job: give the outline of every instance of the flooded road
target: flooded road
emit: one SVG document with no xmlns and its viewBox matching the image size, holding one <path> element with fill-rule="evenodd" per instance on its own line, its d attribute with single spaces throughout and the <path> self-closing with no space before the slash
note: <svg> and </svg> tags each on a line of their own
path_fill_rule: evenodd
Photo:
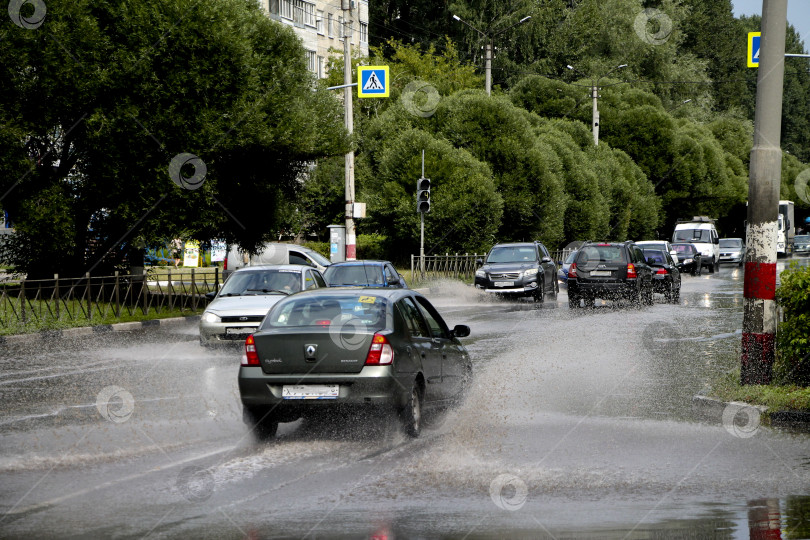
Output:
<svg viewBox="0 0 810 540">
<path fill-rule="evenodd" d="M 593 310 L 568 310 L 566 295 L 538 307 L 529 303 L 493 301 L 460 284 L 440 284 L 427 293 L 450 325 L 469 324 L 473 334 L 464 340 L 474 361 L 475 381 L 467 401 L 411 440 L 372 417 L 333 422 L 281 424 L 277 440 L 256 445 L 242 423 L 236 378 L 240 351 L 201 349 L 193 326 L 42 341 L 24 345 L 0 345 L 2 412 L 0 419 L 0 535 L 5 537 L 395 538 L 810 538 L 810 435 L 763 427 L 753 415 L 736 422 L 702 422 L 693 417 L 691 401 L 712 378 L 738 366 L 742 320 L 742 270 L 725 266 L 718 273 L 684 278 L 681 305 L 665 304 L 659 294 L 653 307 L 635 309 L 601 303 Z"/>
</svg>

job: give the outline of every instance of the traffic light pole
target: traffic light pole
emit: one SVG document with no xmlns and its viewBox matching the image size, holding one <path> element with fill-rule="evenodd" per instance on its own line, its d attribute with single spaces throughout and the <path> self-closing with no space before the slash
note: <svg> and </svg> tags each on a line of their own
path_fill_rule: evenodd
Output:
<svg viewBox="0 0 810 540">
<path fill-rule="evenodd" d="M 424 264 L 424 221 L 425 213 L 420 211 L 421 224 L 420 231 L 420 267 L 421 279 L 424 280 L 425 265 Z M 422 171 L 421 178 L 424 178 L 425 171 L 424 156 L 424 148 L 422 151 Z"/>
<path fill-rule="evenodd" d="M 780 143 L 783 90 L 787 0 L 763 0 L 762 31 L 757 86 L 753 147 L 751 151 L 744 284 L 743 326 L 741 356 L 741 384 L 770 384 L 775 353 L 775 339 L 777 324 L 777 308 L 775 300 L 776 280 L 776 253 L 778 205 L 780 190 L 782 153 Z"/>
</svg>

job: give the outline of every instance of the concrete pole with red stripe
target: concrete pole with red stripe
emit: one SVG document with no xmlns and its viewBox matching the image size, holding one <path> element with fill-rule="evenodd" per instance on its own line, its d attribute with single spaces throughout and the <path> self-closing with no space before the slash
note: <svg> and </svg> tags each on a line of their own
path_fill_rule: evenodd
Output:
<svg viewBox="0 0 810 540">
<path fill-rule="evenodd" d="M 751 152 L 744 283 L 744 309 L 741 364 L 741 384 L 766 384 L 770 383 L 774 358 L 777 321 L 777 310 L 775 300 L 776 278 L 776 253 L 778 205 L 780 190 L 782 152 L 780 146 L 786 28 L 787 0 L 763 0 L 761 45 L 757 81 L 754 142 Z"/>
</svg>

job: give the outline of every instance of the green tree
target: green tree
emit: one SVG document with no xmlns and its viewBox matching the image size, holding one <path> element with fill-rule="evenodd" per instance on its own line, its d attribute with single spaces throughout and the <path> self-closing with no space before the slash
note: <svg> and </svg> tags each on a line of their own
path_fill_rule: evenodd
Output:
<svg viewBox="0 0 810 540">
<path fill-rule="evenodd" d="M 346 142 L 338 101 L 329 93 L 313 92 L 302 46 L 291 30 L 267 18 L 253 1 L 225 0 L 216 3 L 170 0 L 156 4 L 142 0 L 125 3 L 50 0 L 44 25 L 32 31 L 11 25 L 0 45 L 0 58 L 5 68 L 0 75 L 0 123 L 4 124 L 0 165 L 2 204 L 12 214 L 18 232 L 11 256 L 15 264 L 31 276 L 83 272 L 109 252 L 111 264 L 120 261 L 133 236 L 142 236 L 147 243 L 185 231 L 201 240 L 220 236 L 249 248 L 274 235 L 279 223 L 279 208 L 294 196 L 308 162 L 320 156 L 345 152 Z M 208 169 L 202 187 L 192 191 L 174 185 L 168 171 L 173 157 L 184 152 L 198 156 Z M 189 177 L 196 169 L 182 170 Z"/>
</svg>

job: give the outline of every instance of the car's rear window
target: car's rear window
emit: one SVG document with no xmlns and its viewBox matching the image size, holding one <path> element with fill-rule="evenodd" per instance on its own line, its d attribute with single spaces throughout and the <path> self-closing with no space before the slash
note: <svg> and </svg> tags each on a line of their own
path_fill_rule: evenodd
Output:
<svg viewBox="0 0 810 540">
<path fill-rule="evenodd" d="M 655 264 L 666 264 L 666 256 L 664 251 L 656 249 L 644 249 L 643 252 L 646 259 L 652 259 Z"/>
<path fill-rule="evenodd" d="M 603 245 L 591 245 L 580 248 L 576 261 L 578 266 L 582 266 L 589 263 L 627 263 L 625 251 L 621 246 Z"/>
<path fill-rule="evenodd" d="M 381 285 L 385 284 L 381 266 L 364 265 L 349 265 L 331 266 L 326 269 L 325 274 L 325 278 L 330 285 L 335 286 Z"/>
<path fill-rule="evenodd" d="M 491 251 L 486 260 L 487 263 L 517 263 L 537 261 L 537 252 L 535 248 L 531 246 L 506 246 L 500 247 L 496 246 Z"/>
<path fill-rule="evenodd" d="M 719 239 L 719 248 L 738 248 L 742 247 L 742 241 L 739 239 Z"/>
<path fill-rule="evenodd" d="M 385 328 L 387 302 L 386 298 L 374 295 L 356 294 L 344 295 L 297 295 L 283 300 L 273 308 L 265 319 L 262 328 L 293 327 L 329 327 L 343 325 L 363 326 L 369 330 L 377 331 Z"/>
</svg>

